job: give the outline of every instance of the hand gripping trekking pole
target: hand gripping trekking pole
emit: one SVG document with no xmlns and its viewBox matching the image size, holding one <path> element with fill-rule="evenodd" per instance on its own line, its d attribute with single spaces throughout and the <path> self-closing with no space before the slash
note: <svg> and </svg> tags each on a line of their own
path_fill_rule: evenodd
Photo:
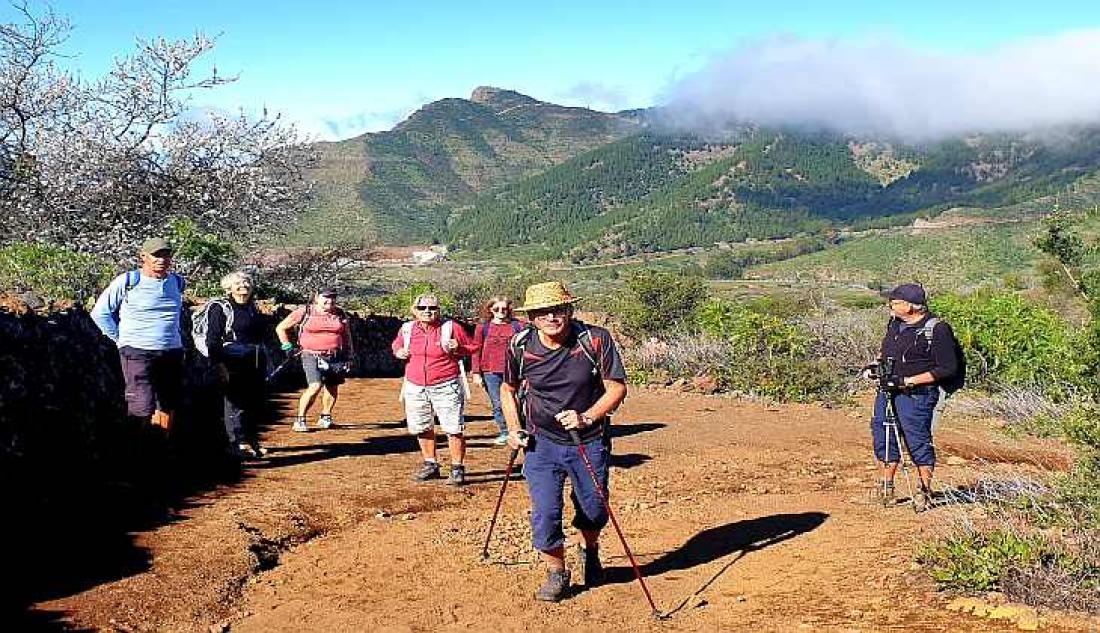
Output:
<svg viewBox="0 0 1100 633">
<path fill-rule="evenodd" d="M 655 618 L 662 619 L 662 615 L 656 606 L 652 597 L 645 583 L 639 567 L 632 552 L 627 543 L 622 531 L 612 510 L 599 478 L 589 458 L 584 445 L 577 431 L 571 429 L 569 433 L 572 440 L 577 447 L 583 462 L 593 482 L 595 490 L 603 505 L 615 530 L 632 567 L 633 572 L 652 610 L 652 614 Z"/>
<path fill-rule="evenodd" d="M 481 559 L 485 560 L 489 558 L 488 548 L 502 502 L 513 470 L 514 464 L 518 456 L 519 448 L 511 449 L 509 459 L 504 474 L 504 478 L 502 484 L 481 553 Z M 526 434 L 524 431 L 520 431 L 519 436 L 521 441 L 525 440 Z"/>
</svg>

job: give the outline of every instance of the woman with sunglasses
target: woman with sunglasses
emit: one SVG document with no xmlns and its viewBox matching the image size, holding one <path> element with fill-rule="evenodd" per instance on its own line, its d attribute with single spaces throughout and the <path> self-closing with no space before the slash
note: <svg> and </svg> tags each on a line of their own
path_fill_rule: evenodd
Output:
<svg viewBox="0 0 1100 633">
<path fill-rule="evenodd" d="M 476 352 L 476 345 L 460 326 L 441 318 L 440 304 L 437 296 L 426 294 L 416 297 L 412 305 L 414 320 L 403 325 L 391 346 L 395 357 L 406 361 L 401 397 L 405 406 L 408 432 L 417 437 L 424 462 L 414 475 L 416 482 L 440 478 L 440 469 L 436 456 L 435 417 L 447 437 L 452 466 L 448 484 L 465 485 L 465 467 L 463 463 L 466 449 L 464 433 L 464 390 L 460 380 L 460 358 Z"/>
<path fill-rule="evenodd" d="M 502 446 L 508 443 L 508 430 L 501 408 L 500 391 L 504 376 L 505 359 L 511 338 L 527 325 L 513 317 L 513 301 L 505 296 L 497 295 L 491 297 L 482 307 L 480 314 L 483 320 L 475 327 L 474 338 L 479 344 L 478 350 L 472 355 L 471 371 L 474 383 L 484 388 L 489 397 L 495 422 L 499 432 L 498 437 L 493 441 L 495 445 Z"/>
</svg>

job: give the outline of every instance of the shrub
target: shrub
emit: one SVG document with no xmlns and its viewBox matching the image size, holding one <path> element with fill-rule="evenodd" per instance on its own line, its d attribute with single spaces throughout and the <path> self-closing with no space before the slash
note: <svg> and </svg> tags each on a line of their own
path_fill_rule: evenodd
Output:
<svg viewBox="0 0 1100 633">
<path fill-rule="evenodd" d="M 968 383 L 993 387 L 1012 385 L 1031 385 L 1041 387 L 1054 394 L 1087 384 L 1087 372 L 1092 356 L 1082 335 L 1074 331 L 1062 317 L 1020 296 L 1008 293 L 980 292 L 969 296 L 943 295 L 932 300 L 932 310 L 950 322 L 967 355 Z"/>
<path fill-rule="evenodd" d="M 58 246 L 34 244 L 13 244 L 0 248 L 0 288 L 21 291 L 33 291 L 51 299 L 78 299 L 93 296 L 108 284 L 112 276 L 112 267 L 108 262 L 92 255 L 80 254 Z"/>
<path fill-rule="evenodd" d="M 958 588 L 983 591 L 1001 588 L 1001 581 L 1011 569 L 1022 569 L 1038 562 L 1049 547 L 1037 537 L 1022 537 L 1012 532 L 998 529 L 990 532 L 972 531 L 952 535 L 925 545 L 918 556 L 918 560 L 929 566 L 932 577 L 937 581 Z"/>
<path fill-rule="evenodd" d="M 707 299 L 707 293 L 704 282 L 700 277 L 679 275 L 644 269 L 626 278 L 624 291 L 619 299 L 614 301 L 613 310 L 621 318 L 625 333 L 635 337 L 645 337 L 673 331 L 690 324 L 699 305 Z"/>
<path fill-rule="evenodd" d="M 438 298 L 444 314 L 448 315 L 453 314 L 455 307 L 454 297 L 447 293 L 440 291 L 436 285 L 430 282 L 421 281 L 413 283 L 401 290 L 372 300 L 370 304 L 371 309 L 374 314 L 395 316 L 408 319 L 413 299 L 422 294 L 434 294 Z"/>
</svg>

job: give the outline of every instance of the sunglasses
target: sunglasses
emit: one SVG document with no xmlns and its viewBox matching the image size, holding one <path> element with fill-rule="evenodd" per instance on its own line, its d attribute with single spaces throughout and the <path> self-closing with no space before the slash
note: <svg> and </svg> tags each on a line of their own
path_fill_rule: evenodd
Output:
<svg viewBox="0 0 1100 633">
<path fill-rule="evenodd" d="M 505 306 L 497 306 L 491 308 L 492 313 L 493 312 L 507 312 L 511 309 Z"/>
<path fill-rule="evenodd" d="M 440 309 L 439 306 L 430 306 L 418 305 L 414 308 L 420 311 L 437 311 Z"/>
<path fill-rule="evenodd" d="M 530 318 L 540 320 L 549 318 L 553 316 L 566 317 L 569 313 L 571 307 L 563 306 L 559 307 L 528 312 Z"/>
</svg>

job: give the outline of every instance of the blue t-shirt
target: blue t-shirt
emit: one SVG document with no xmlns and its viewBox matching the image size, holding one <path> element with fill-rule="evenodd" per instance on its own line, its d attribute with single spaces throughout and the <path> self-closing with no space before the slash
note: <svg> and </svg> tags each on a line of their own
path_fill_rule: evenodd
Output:
<svg viewBox="0 0 1100 633">
<path fill-rule="evenodd" d="M 118 347 L 129 347 L 145 350 L 160 350 L 183 348 L 180 328 L 180 323 L 183 301 L 184 279 L 172 272 L 163 279 L 148 276 L 132 270 L 115 278 L 98 298 L 92 313 L 92 318 L 103 333 L 114 341 Z M 131 285 L 135 279 L 136 284 L 127 289 L 128 279 Z"/>
</svg>

